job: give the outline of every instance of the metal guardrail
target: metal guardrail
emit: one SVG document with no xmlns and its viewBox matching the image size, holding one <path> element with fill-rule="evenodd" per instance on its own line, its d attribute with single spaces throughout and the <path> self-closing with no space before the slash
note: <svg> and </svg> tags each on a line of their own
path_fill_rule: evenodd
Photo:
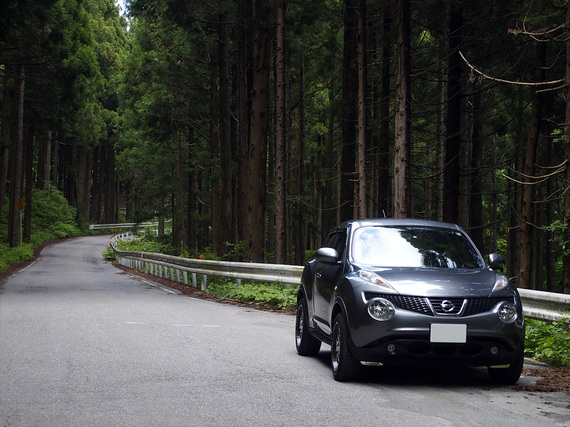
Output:
<svg viewBox="0 0 570 427">
<path fill-rule="evenodd" d="M 111 238 L 111 246 L 114 250 L 120 264 L 126 267 L 147 273 L 161 278 L 165 278 L 188 285 L 190 282 L 195 288 L 197 284 L 197 275 L 201 275 L 201 290 L 207 290 L 207 276 L 221 276 L 235 279 L 239 286 L 242 279 L 277 283 L 283 283 L 287 285 L 298 284 L 301 278 L 303 267 L 290 265 L 218 261 L 198 259 L 190 259 L 161 254 L 118 250 L 114 243 L 116 239 L 123 237 L 118 235 Z"/>
<path fill-rule="evenodd" d="M 570 295 L 525 289 L 518 288 L 523 303 L 524 313 L 526 317 L 543 320 L 557 321 L 570 318 Z"/>
<path fill-rule="evenodd" d="M 89 227 L 90 230 L 99 229 L 108 229 L 106 228 L 113 229 L 123 228 L 146 227 L 156 227 L 158 224 L 158 222 L 146 222 L 144 223 L 129 223 L 107 224 L 90 224 Z"/>
<path fill-rule="evenodd" d="M 288 285 L 300 283 L 303 267 L 290 265 L 219 261 L 184 258 L 161 254 L 129 251 L 121 251 L 116 248 L 115 240 L 124 237 L 116 234 L 111 240 L 111 245 L 120 264 L 129 268 L 174 281 L 197 287 L 197 275 L 201 275 L 201 290 L 207 290 L 207 276 L 220 276 L 234 278 L 239 286 L 242 279 L 268 282 L 273 283 L 283 283 Z M 543 320 L 556 321 L 566 318 L 570 318 L 570 295 L 523 289 L 519 289 L 526 317 Z M 129 237 L 128 233 L 125 237 Z"/>
</svg>

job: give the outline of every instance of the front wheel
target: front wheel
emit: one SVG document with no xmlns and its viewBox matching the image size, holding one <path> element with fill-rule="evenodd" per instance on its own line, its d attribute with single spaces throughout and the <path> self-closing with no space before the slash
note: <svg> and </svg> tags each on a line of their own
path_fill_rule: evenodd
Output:
<svg viewBox="0 0 570 427">
<path fill-rule="evenodd" d="M 306 303 L 304 299 L 301 299 L 298 304 L 295 327 L 295 341 L 298 354 L 304 356 L 315 356 L 319 352 L 321 345 L 321 341 L 311 335 L 308 328 L 308 313 L 306 307 Z"/>
<path fill-rule="evenodd" d="M 331 357 L 333 376 L 335 380 L 342 382 L 354 381 L 358 379 L 361 371 L 362 365 L 353 355 L 349 347 L 349 339 L 347 322 L 343 314 L 339 313 L 335 318 L 333 325 L 331 349 Z"/>
<path fill-rule="evenodd" d="M 525 349 L 521 348 L 517 357 L 516 361 L 510 364 L 509 367 L 503 368 L 497 368 L 489 366 L 488 371 L 492 381 L 499 384 L 507 385 L 511 385 L 516 383 L 520 377 L 523 368 L 524 362 L 524 350 Z"/>
</svg>

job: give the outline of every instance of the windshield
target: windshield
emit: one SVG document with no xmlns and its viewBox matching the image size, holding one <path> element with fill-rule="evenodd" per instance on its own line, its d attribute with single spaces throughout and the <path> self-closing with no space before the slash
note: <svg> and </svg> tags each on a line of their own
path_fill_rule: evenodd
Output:
<svg viewBox="0 0 570 427">
<path fill-rule="evenodd" d="M 463 233 L 458 231 L 441 228 L 421 227 L 393 227 L 372 226 L 360 228 L 354 231 L 351 247 L 351 254 L 355 263 L 381 267 L 427 267 L 450 268 L 484 268 L 484 263 L 473 246 Z"/>
</svg>

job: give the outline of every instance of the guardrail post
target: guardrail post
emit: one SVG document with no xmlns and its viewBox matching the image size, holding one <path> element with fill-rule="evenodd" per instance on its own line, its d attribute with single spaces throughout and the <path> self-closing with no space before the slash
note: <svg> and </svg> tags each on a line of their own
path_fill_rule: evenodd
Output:
<svg viewBox="0 0 570 427">
<path fill-rule="evenodd" d="M 206 291 L 207 289 L 207 275 L 203 274 L 202 276 L 201 289 L 202 291 Z"/>
<path fill-rule="evenodd" d="M 192 285 L 193 287 L 197 287 L 196 273 L 191 273 L 192 281 Z"/>
<path fill-rule="evenodd" d="M 187 272 L 185 271 L 183 271 L 183 281 L 184 285 L 188 285 L 188 279 Z"/>
</svg>

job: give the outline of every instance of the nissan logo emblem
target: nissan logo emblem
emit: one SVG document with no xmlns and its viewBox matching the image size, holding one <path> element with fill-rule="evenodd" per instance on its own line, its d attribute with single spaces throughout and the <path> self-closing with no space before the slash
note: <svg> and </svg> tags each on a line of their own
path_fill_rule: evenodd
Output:
<svg viewBox="0 0 570 427">
<path fill-rule="evenodd" d="M 443 300 L 441 304 L 442 310 L 448 313 L 453 311 L 455 308 L 455 306 L 451 301 L 447 300 Z"/>
</svg>

